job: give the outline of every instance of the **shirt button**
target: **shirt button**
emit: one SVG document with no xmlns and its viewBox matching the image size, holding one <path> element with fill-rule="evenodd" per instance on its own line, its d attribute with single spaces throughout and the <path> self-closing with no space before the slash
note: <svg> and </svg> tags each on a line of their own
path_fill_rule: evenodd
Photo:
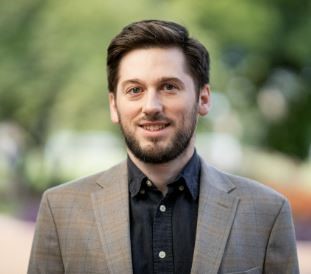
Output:
<svg viewBox="0 0 311 274">
<path fill-rule="evenodd" d="M 165 212 L 166 210 L 166 206 L 164 205 L 160 205 L 160 210 L 161 212 Z"/>
<path fill-rule="evenodd" d="M 180 185 L 178 189 L 181 191 L 185 190 L 184 189 L 184 186 L 182 185 Z"/>
<path fill-rule="evenodd" d="M 143 189 L 141 189 L 140 192 L 141 194 L 145 194 L 145 190 Z"/>
<path fill-rule="evenodd" d="M 151 187 L 152 186 L 152 182 L 149 180 L 147 180 L 146 183 L 148 187 Z"/>
<path fill-rule="evenodd" d="M 159 255 L 159 258 L 164 259 L 166 256 L 166 252 L 162 251 L 160 251 L 158 255 Z"/>
</svg>

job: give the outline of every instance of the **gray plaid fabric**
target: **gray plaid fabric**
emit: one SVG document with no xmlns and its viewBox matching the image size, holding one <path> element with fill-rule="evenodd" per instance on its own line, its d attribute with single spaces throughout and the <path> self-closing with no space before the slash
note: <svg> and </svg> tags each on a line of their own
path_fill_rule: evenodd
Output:
<svg viewBox="0 0 311 274">
<path fill-rule="evenodd" d="M 224 173 L 206 164 L 202 161 L 200 187 L 199 208 L 196 239 L 192 269 L 191 273 L 206 274 L 228 273 L 240 274 L 245 273 L 249 274 L 262 273 L 276 274 L 299 273 L 296 250 L 294 231 L 289 204 L 285 198 L 269 188 L 251 180 Z M 66 273 L 83 274 L 107 273 L 122 274 L 132 273 L 132 265 L 131 261 L 127 169 L 125 161 L 109 170 L 56 187 L 45 192 L 41 202 L 28 270 L 29 274 L 41 273 L 48 274 Z"/>
</svg>

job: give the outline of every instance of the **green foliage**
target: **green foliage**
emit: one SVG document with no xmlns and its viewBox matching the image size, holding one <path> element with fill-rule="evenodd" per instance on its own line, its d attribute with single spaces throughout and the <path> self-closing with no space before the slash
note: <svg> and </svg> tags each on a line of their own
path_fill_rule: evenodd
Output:
<svg viewBox="0 0 311 274">
<path fill-rule="evenodd" d="M 252 1 L 242 0 L 236 1 L 224 0 L 222 1 L 195 1 L 190 5 L 198 12 L 194 22 L 199 28 L 210 31 L 218 44 L 220 60 L 223 64 L 217 68 L 214 86 L 218 90 L 225 92 L 239 114 L 244 130 L 242 138 L 245 142 L 264 146 L 290 155 L 300 159 L 305 159 L 309 156 L 311 123 L 310 124 L 311 110 L 310 92 L 311 42 L 310 30 L 311 22 L 311 1 Z M 261 93 L 271 89 L 276 89 L 285 102 L 286 112 L 277 119 L 271 119 L 270 111 L 274 111 L 273 107 L 269 109 L 261 106 L 259 100 Z M 280 76 L 277 81 L 273 81 L 276 75 Z M 278 73 L 282 70 L 286 73 Z M 265 109 L 266 113 L 261 110 Z"/>
<path fill-rule="evenodd" d="M 26 138 L 25 156 L 29 152 L 44 147 L 51 133 L 67 128 L 82 130 L 117 130 L 110 124 L 105 71 L 106 47 L 113 36 L 127 23 L 147 18 L 154 18 L 172 20 L 185 24 L 193 35 L 203 42 L 209 49 L 212 59 L 212 86 L 214 91 L 223 93 L 229 100 L 233 110 L 232 115 L 238 117 L 243 129 L 239 137 L 245 142 L 272 148 L 302 159 L 307 159 L 311 137 L 310 108 L 311 50 L 311 5 L 310 1 L 259 0 L 253 1 L 244 0 L 198 1 L 166 1 L 142 0 L 130 2 L 93 0 L 88 2 L 78 0 L 61 1 L 18 0 L 14 1 L 2 1 L 0 9 L 0 120 L 14 122 L 24 131 Z M 270 89 L 278 90 L 285 103 L 286 111 L 277 119 L 271 117 L 260 103 L 261 95 Z M 288 72 L 275 81 L 275 75 L 284 70 Z M 203 129 L 206 122 L 210 129 L 211 119 L 199 126 Z M 290 74 L 290 78 L 283 76 Z"/>
</svg>

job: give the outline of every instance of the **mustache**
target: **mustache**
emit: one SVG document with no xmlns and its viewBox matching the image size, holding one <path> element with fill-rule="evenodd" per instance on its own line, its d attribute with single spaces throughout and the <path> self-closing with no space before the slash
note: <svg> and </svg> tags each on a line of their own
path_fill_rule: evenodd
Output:
<svg viewBox="0 0 311 274">
<path fill-rule="evenodd" d="M 154 122 L 158 121 L 163 122 L 170 123 L 174 122 L 162 114 L 160 113 L 155 113 L 153 114 L 146 114 L 138 121 L 141 122 Z"/>
</svg>

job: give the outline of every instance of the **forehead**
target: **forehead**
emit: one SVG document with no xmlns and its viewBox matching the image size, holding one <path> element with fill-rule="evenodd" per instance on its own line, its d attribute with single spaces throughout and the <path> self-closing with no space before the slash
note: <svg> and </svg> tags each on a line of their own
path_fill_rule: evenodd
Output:
<svg viewBox="0 0 311 274">
<path fill-rule="evenodd" d="M 163 77 L 179 77 L 177 78 L 191 77 L 187 70 L 186 63 L 186 59 L 184 54 L 180 48 L 174 47 L 168 48 L 147 48 L 137 49 L 133 50 L 128 53 L 122 58 L 120 63 L 118 77 L 120 82 L 130 79 L 141 79 L 150 80 L 156 77 L 160 78 Z"/>
</svg>

